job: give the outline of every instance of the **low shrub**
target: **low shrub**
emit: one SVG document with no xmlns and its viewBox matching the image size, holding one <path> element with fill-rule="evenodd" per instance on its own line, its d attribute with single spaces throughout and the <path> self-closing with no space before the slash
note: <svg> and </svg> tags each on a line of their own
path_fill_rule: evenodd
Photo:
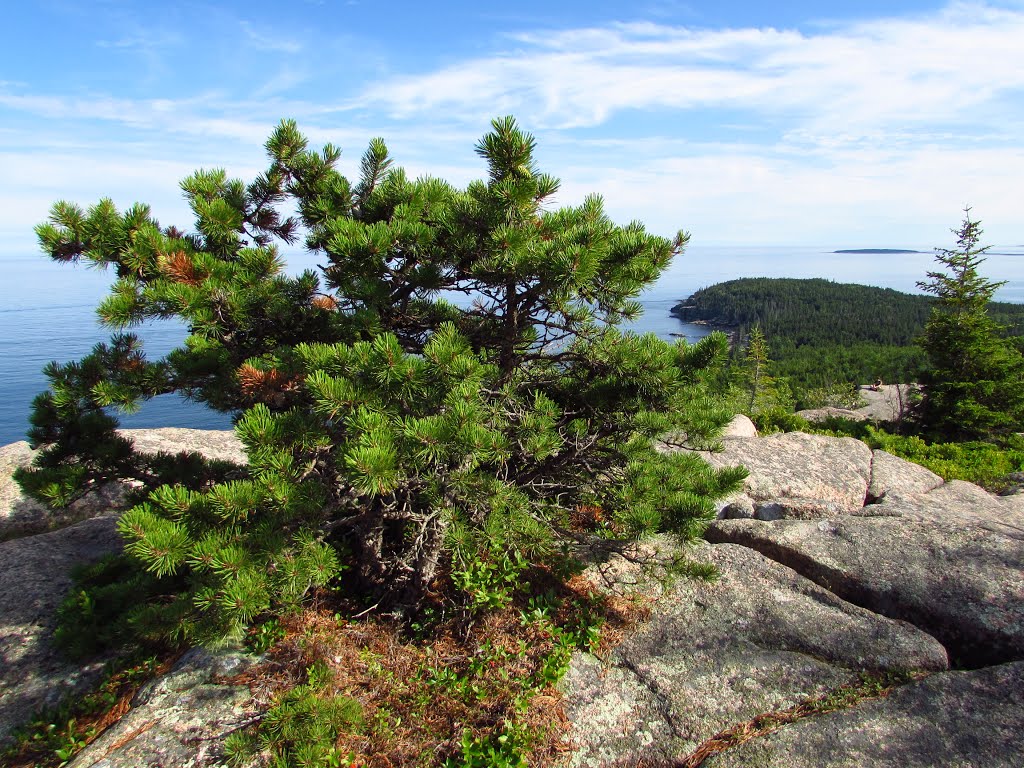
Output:
<svg viewBox="0 0 1024 768">
<path fill-rule="evenodd" d="M 1010 483 L 1009 477 L 1012 473 L 1024 471 L 1024 440 L 1017 438 L 1001 446 L 985 442 L 939 443 L 929 443 L 917 436 L 896 435 L 867 426 L 863 440 L 874 449 L 880 449 L 923 466 L 947 480 L 961 480 L 974 483 L 996 493 L 1005 489 Z"/>
<path fill-rule="evenodd" d="M 807 420 L 788 409 L 780 407 L 774 407 L 756 414 L 751 418 L 760 434 L 770 434 L 776 432 L 809 431 L 811 427 Z"/>
</svg>

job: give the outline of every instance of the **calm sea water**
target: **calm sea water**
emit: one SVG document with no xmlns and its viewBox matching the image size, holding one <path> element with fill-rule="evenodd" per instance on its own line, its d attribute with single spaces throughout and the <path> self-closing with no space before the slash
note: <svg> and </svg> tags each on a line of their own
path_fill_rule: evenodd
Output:
<svg viewBox="0 0 1024 768">
<path fill-rule="evenodd" d="M 110 273 L 85 267 L 54 264 L 42 255 L 0 256 L 0 371 L 0 446 L 24 438 L 32 398 L 47 386 L 40 369 L 51 360 L 64 362 L 85 356 L 95 343 L 110 337 L 96 322 L 94 311 L 112 281 Z M 841 282 L 865 283 L 914 293 L 916 284 L 934 264 L 931 252 L 893 255 L 834 254 L 832 248 L 736 247 L 693 246 L 642 298 L 646 313 L 633 325 L 637 332 L 653 332 L 666 339 L 681 334 L 693 342 L 707 334 L 704 328 L 680 322 L 668 313 L 673 305 L 699 288 L 738 277 L 823 277 Z M 183 426 L 209 428 L 230 428 L 230 418 L 172 394 L 145 403 L 138 414 L 120 417 L 125 427 Z M 1024 303 L 1024 246 L 993 248 L 983 269 L 984 275 L 1008 282 L 996 296 L 1000 300 Z M 164 320 L 136 330 L 145 341 L 149 358 L 156 359 L 181 343 L 186 334 L 182 325 Z M 288 256 L 289 270 L 296 273 L 316 265 L 316 258 L 300 252 Z"/>
</svg>

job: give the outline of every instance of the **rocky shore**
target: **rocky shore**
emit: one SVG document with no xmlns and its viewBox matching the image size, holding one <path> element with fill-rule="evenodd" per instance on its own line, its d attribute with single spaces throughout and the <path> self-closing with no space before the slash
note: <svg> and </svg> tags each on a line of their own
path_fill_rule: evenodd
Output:
<svg viewBox="0 0 1024 768">
<path fill-rule="evenodd" d="M 590 567 L 592 580 L 603 589 L 657 595 L 653 616 L 604 659 L 578 653 L 562 684 L 574 750 L 566 763 L 575 766 L 809 766 L 1024 766 L 1024 520 L 1024 495 L 997 497 L 965 482 L 945 483 L 929 471 L 853 440 L 794 433 L 757 437 L 751 425 L 736 421 L 724 440 L 725 451 L 706 456 L 716 466 L 743 464 L 751 471 L 742 493 L 725 500 L 703 543 L 684 552 L 691 560 L 714 564 L 720 576 L 715 581 L 660 580 L 655 573 L 619 556 Z M 57 606 L 70 584 L 70 569 L 120 547 L 114 527 L 118 488 L 82 502 L 71 523 L 50 531 L 51 519 L 8 481 L 11 470 L 32 460 L 26 443 L 0 449 L 0 547 L 0 741 L 36 710 L 94 683 L 99 666 L 81 668 L 62 660 L 50 646 Z M 128 713 L 69 764 L 75 768 L 150 765 L 221 766 L 223 738 L 256 715 L 247 689 L 232 680 L 251 660 L 241 654 L 195 650 L 137 694 Z M 197 450 L 217 458 L 245 461 L 232 432 L 141 430 L 130 433 L 140 450 Z M 676 551 L 668 538 L 637 545 L 655 563 Z"/>
</svg>

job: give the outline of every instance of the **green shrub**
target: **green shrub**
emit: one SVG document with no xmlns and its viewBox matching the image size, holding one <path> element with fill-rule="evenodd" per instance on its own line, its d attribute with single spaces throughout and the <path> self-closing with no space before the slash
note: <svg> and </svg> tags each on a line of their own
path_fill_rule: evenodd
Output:
<svg viewBox="0 0 1024 768">
<path fill-rule="evenodd" d="M 697 443 L 710 443 L 732 414 L 709 382 L 727 355 L 728 340 L 718 332 L 693 345 L 626 333 L 620 326 L 642 311 L 636 297 L 685 249 L 687 233 L 668 239 L 650 234 L 639 224 L 615 225 L 595 195 L 575 207 L 551 207 L 559 182 L 536 167 L 533 139 L 508 118 L 496 121 L 477 146 L 487 177 L 461 190 L 433 177 L 410 178 L 394 164 L 382 139 L 371 142 L 355 184 L 337 171 L 338 148 L 311 149 L 294 122 L 282 121 L 267 141 L 269 168 L 250 183 L 229 179 L 223 171 L 199 171 L 181 183 L 196 220 L 192 229 L 161 226 L 143 204 L 120 212 L 108 198 L 87 209 L 60 201 L 36 233 L 53 260 L 112 268 L 118 278 L 97 311 L 114 335 L 80 362 L 47 366 L 50 388 L 35 399 L 30 437 L 43 451 L 21 481 L 28 492 L 57 505 L 113 477 L 138 482 L 143 499 L 118 521 L 128 552 L 163 588 L 136 618 L 180 640 L 242 639 L 248 627 L 265 615 L 289 610 L 347 570 L 345 581 L 371 605 L 414 615 L 434 581 L 451 564 L 470 601 L 482 608 L 501 606 L 516 557 L 534 565 L 557 558 L 564 535 L 559 523 L 582 505 L 598 506 L 614 529 L 635 536 L 661 530 L 692 538 L 714 514 L 712 499 L 739 487 L 737 471 L 717 471 L 687 452 L 658 453 L 654 438 L 681 432 Z M 146 460 L 117 431 L 112 409 L 132 410 L 144 399 L 175 390 L 234 415 L 249 465 L 224 472 Z M 137 337 L 124 331 L 151 318 L 179 317 L 190 330 L 184 346 L 152 362 Z M 286 277 L 278 247 L 295 242 L 301 230 L 323 269 Z"/>
<path fill-rule="evenodd" d="M 797 397 L 799 409 L 813 409 L 830 407 L 854 410 L 865 405 L 865 401 L 857 385 L 847 382 L 842 382 L 809 389 Z"/>
<path fill-rule="evenodd" d="M 353 730 L 361 725 L 363 718 L 362 705 L 352 697 L 332 693 L 330 689 L 331 675 L 327 668 L 314 666 L 307 670 L 308 682 L 294 688 L 283 695 L 263 717 L 257 731 L 259 744 L 272 755 L 272 765 L 276 768 L 311 768 L 331 765 L 332 761 L 340 765 L 342 756 L 335 745 L 338 737 L 343 730 Z M 240 737 L 240 741 L 234 746 L 243 757 L 247 737 Z"/>
<path fill-rule="evenodd" d="M 871 430 L 876 428 L 872 423 L 866 420 L 857 420 L 831 416 L 811 424 L 807 431 L 816 434 L 838 437 L 852 437 L 858 439 L 865 439 Z"/>
<path fill-rule="evenodd" d="M 923 466 L 947 480 L 962 480 L 978 484 L 996 493 L 1006 487 L 1006 476 L 1014 472 L 1024 471 L 1024 447 L 1020 439 L 1012 440 L 1004 447 L 984 442 L 940 443 L 929 443 L 920 437 L 895 435 L 867 426 L 864 439 L 871 448 L 880 449 Z"/>
<path fill-rule="evenodd" d="M 809 431 L 811 425 L 807 420 L 788 409 L 780 407 L 774 407 L 754 415 L 752 419 L 760 434 L 770 434 L 776 432 Z"/>
</svg>

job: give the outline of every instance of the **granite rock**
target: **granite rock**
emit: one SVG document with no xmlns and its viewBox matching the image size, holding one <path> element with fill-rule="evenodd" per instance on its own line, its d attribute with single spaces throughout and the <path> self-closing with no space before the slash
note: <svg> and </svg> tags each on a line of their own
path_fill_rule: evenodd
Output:
<svg viewBox="0 0 1024 768">
<path fill-rule="evenodd" d="M 226 765 L 222 741 L 227 735 L 253 721 L 253 713 L 248 706 L 252 698 L 247 686 L 227 684 L 223 679 L 238 675 L 254 663 L 252 657 L 234 652 L 212 652 L 197 647 L 185 655 L 171 672 L 144 686 L 134 697 L 129 712 L 78 755 L 70 764 L 70 768 L 137 768 L 144 766 L 207 768 Z"/>
<path fill-rule="evenodd" d="M 833 418 L 845 419 L 853 421 L 864 421 L 868 420 L 868 416 L 855 410 L 830 406 L 826 407 L 800 410 L 795 413 L 810 422 L 823 422 Z"/>
<path fill-rule="evenodd" d="M 909 496 L 927 493 L 943 485 L 943 479 L 923 466 L 910 462 L 881 450 L 873 450 L 872 455 L 871 477 L 867 495 L 869 501 L 876 501 L 892 494 L 902 496 Z"/>
<path fill-rule="evenodd" d="M 0 742 L 5 739 L 38 709 L 55 706 L 66 694 L 92 686 L 98 676 L 103 661 L 91 663 L 83 667 L 66 661 L 50 643 L 56 623 L 56 611 L 72 584 L 71 572 L 75 567 L 120 550 L 121 542 L 116 530 L 114 516 L 101 516 L 55 531 L 0 543 L 0 654 Z"/>
<path fill-rule="evenodd" d="M 1024 764 L 1024 663 L 1014 663 L 973 671 L 958 671 L 936 674 L 923 681 L 899 688 L 886 698 L 865 701 L 851 709 L 801 720 L 764 737 L 756 738 L 705 760 L 701 768 L 910 768 L 956 767 L 1018 768 Z"/>
<path fill-rule="evenodd" d="M 946 653 L 935 639 L 905 623 L 890 620 L 853 606 L 785 567 L 741 546 L 704 544 L 688 555 L 695 560 L 713 563 L 722 575 L 713 583 L 681 579 L 660 598 L 652 619 L 614 651 L 606 664 L 589 655 L 576 655 L 563 684 L 572 731 L 569 736 L 577 746 L 573 766 L 660 764 L 686 754 L 715 733 L 767 711 L 785 708 L 855 680 L 859 670 L 947 669 Z M 632 584 L 626 569 L 620 569 L 619 577 Z"/>
<path fill-rule="evenodd" d="M 233 430 L 209 430 L 178 428 L 157 428 L 155 429 L 119 429 L 120 434 L 133 440 L 135 448 L 138 452 L 154 454 L 161 452 L 176 454 L 182 452 L 192 452 L 202 454 L 206 459 L 227 461 L 242 465 L 246 464 L 247 460 L 242 443 Z"/>
<path fill-rule="evenodd" d="M 37 452 L 29 447 L 28 442 L 20 441 L 0 448 L 0 540 L 7 540 L 23 536 L 30 536 L 59 528 L 117 509 L 123 508 L 126 502 L 126 490 L 120 483 L 108 483 L 92 491 L 63 509 L 51 510 L 45 505 L 25 495 L 13 478 L 16 469 L 29 467 Z"/>
<path fill-rule="evenodd" d="M 1012 496 L 1003 497 L 990 494 L 973 484 L 957 480 L 952 480 L 925 494 L 908 497 L 889 493 L 879 504 L 868 507 L 872 514 L 898 517 L 904 520 L 984 528 L 1012 538 L 1024 540 L 1024 497 Z"/>
<path fill-rule="evenodd" d="M 743 414 L 736 414 L 723 431 L 722 436 L 723 439 L 740 439 L 755 438 L 759 435 L 756 427 L 749 417 Z"/>
<path fill-rule="evenodd" d="M 872 453 L 863 442 L 849 438 L 836 438 L 792 432 L 753 439 L 733 439 L 724 441 L 724 450 L 718 453 L 703 453 L 704 457 L 716 468 L 743 465 L 749 472 L 743 491 L 757 507 L 763 504 L 775 504 L 775 510 L 792 510 L 797 517 L 821 517 L 840 511 L 853 511 L 864 506 L 871 474 Z"/>
<path fill-rule="evenodd" d="M 1024 659 L 1024 542 L 986 526 L 899 517 L 844 516 L 820 521 L 795 521 L 719 520 L 712 524 L 707 534 L 709 541 L 734 543 L 757 550 L 768 557 L 790 567 L 844 599 L 888 617 L 908 621 L 935 636 L 960 664 L 973 667 Z"/>
<path fill-rule="evenodd" d="M 67 526 L 76 522 L 126 507 L 129 488 L 124 484 L 116 482 L 107 483 L 78 499 L 64 509 L 49 509 L 43 504 L 24 495 L 12 476 L 17 467 L 29 467 L 37 452 L 24 440 L 0 448 L 0 540 L 32 535 Z M 243 465 L 248 462 L 241 442 L 232 430 L 205 430 L 178 428 L 160 428 L 156 429 L 120 429 L 121 434 L 132 439 L 138 451 L 144 453 L 165 452 L 175 454 L 185 451 L 198 453 L 209 459 L 224 460 Z"/>
</svg>

